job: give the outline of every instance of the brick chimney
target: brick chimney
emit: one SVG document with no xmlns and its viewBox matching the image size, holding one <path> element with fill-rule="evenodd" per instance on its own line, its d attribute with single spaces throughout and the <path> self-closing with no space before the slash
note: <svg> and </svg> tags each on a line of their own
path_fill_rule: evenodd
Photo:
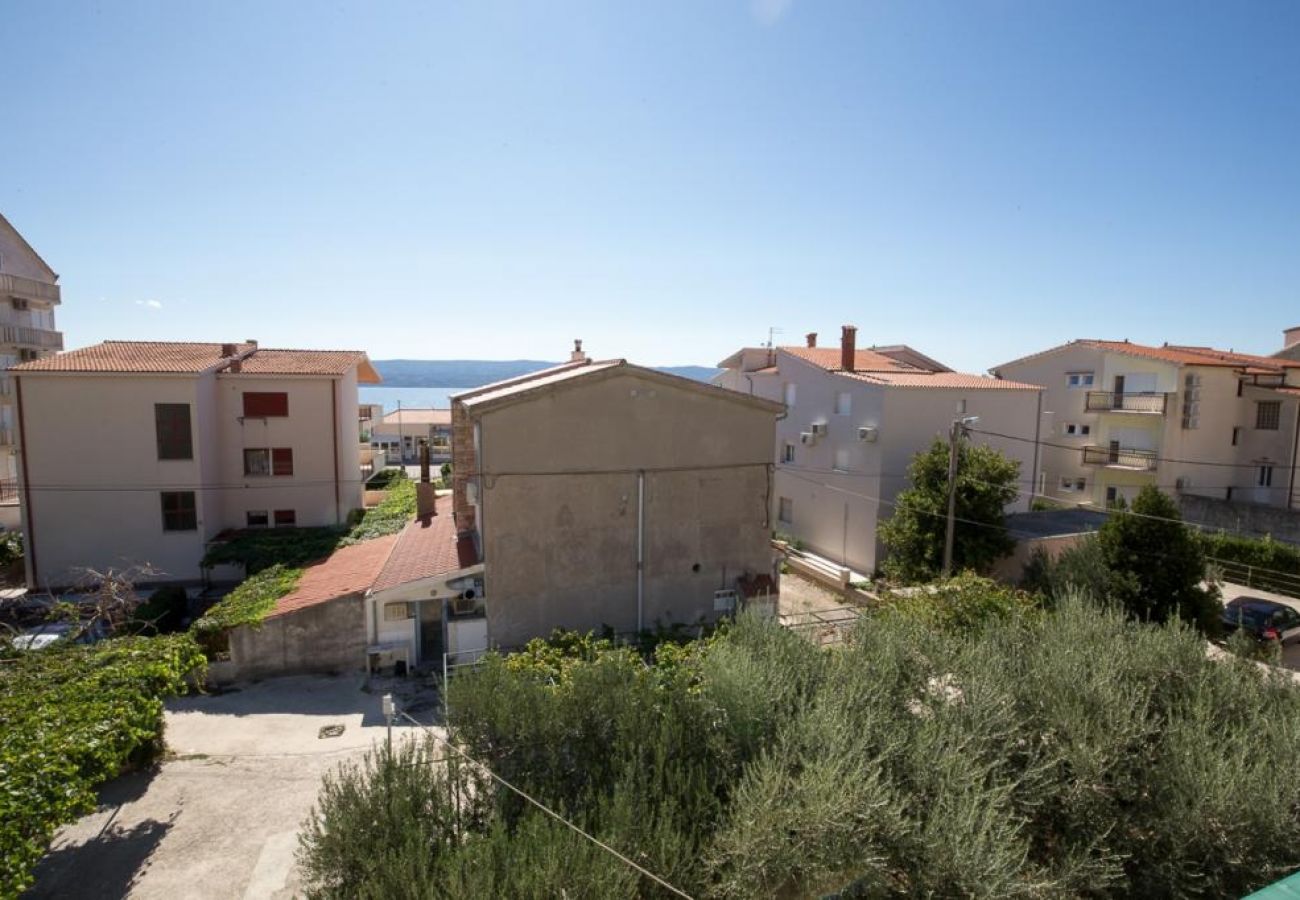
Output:
<svg viewBox="0 0 1300 900">
<path fill-rule="evenodd" d="M 436 497 L 435 490 L 430 477 L 430 448 L 427 439 L 421 438 L 419 444 L 419 455 L 420 479 L 416 486 L 416 498 L 417 502 L 416 517 L 422 519 L 436 515 Z"/>
<path fill-rule="evenodd" d="M 570 356 L 570 362 L 578 362 L 588 360 L 587 356 L 582 349 L 582 339 L 575 339 L 574 344 L 574 348 Z"/>
<path fill-rule="evenodd" d="M 806 335 L 806 344 L 808 348 L 816 348 L 817 344 L 817 332 L 811 332 Z"/>
<path fill-rule="evenodd" d="M 1284 329 L 1284 349 L 1288 350 L 1300 345 L 1300 326 Z"/>
<path fill-rule="evenodd" d="M 221 346 L 221 356 L 224 358 L 232 357 L 236 355 L 236 345 L 233 343 L 223 343 Z"/>
<path fill-rule="evenodd" d="M 855 372 L 856 336 L 856 326 L 845 324 L 842 328 L 841 349 L 841 370 L 848 372 Z"/>
</svg>

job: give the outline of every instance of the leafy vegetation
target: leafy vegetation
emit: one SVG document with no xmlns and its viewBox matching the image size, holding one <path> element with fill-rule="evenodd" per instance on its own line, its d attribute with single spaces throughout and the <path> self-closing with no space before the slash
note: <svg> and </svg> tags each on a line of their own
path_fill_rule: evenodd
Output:
<svg viewBox="0 0 1300 900">
<path fill-rule="evenodd" d="M 964 578 L 886 607 L 830 651 L 769 622 L 746 617 L 704 642 L 660 645 L 650 657 L 591 639 L 531 647 L 519 657 L 492 656 L 450 685 L 451 738 L 493 771 L 691 895 L 710 898 L 949 896 L 1024 897 L 1239 896 L 1300 866 L 1300 784 L 1291 776 L 1295 734 L 1300 733 L 1300 693 L 1290 682 L 1241 660 L 1208 660 L 1202 638 L 1177 618 L 1156 626 L 1069 595 L 1044 612 L 1013 591 L 982 598 L 988 584 Z M 304 834 L 302 859 L 313 897 L 661 897 L 665 891 L 468 766 L 451 766 L 446 748 L 413 746 L 388 754 L 383 751 L 328 782 Z M 941 611 L 953 598 L 964 612 Z"/>
<path fill-rule="evenodd" d="M 277 600 L 291 592 L 301 577 L 303 570 L 276 564 L 245 580 L 212 607 L 192 625 L 192 631 L 199 636 L 209 636 L 221 633 L 238 626 L 259 624 L 274 607 Z"/>
<path fill-rule="evenodd" d="M 0 533 L 0 570 L 7 569 L 23 558 L 24 552 L 23 535 L 21 531 L 5 531 Z"/>
<path fill-rule="evenodd" d="M 1252 539 L 1219 532 L 1198 534 L 1198 541 L 1205 556 L 1219 561 L 1230 580 L 1248 582 L 1250 586 L 1295 596 L 1300 595 L 1300 548 L 1268 538 Z"/>
<path fill-rule="evenodd" d="M 366 511 L 360 522 L 343 537 L 339 545 L 344 546 L 401 531 L 414 517 L 416 509 L 416 485 L 403 472 L 391 482 L 385 499 L 377 506 Z"/>
<path fill-rule="evenodd" d="M 378 471 L 368 479 L 365 485 L 367 490 L 385 490 L 395 481 L 407 477 L 404 469 L 397 467 L 388 467 Z"/>
<path fill-rule="evenodd" d="M 56 828 L 95 808 L 95 786 L 132 766 L 145 763 L 162 747 L 162 698 L 186 690 L 186 675 L 204 667 L 203 654 L 189 635 L 115 639 L 88 646 L 69 644 L 11 656 L 0 664 L 0 828 L 0 896 L 15 896 L 31 883 L 30 870 L 43 853 Z"/>
<path fill-rule="evenodd" d="M 132 615 L 132 631 L 137 634 L 146 634 L 173 633 L 183 630 L 188 612 L 188 596 L 185 588 L 178 585 L 169 585 L 154 590 L 147 600 L 137 606 Z"/>
<path fill-rule="evenodd" d="M 886 576 L 904 583 L 926 582 L 939 574 L 942 564 L 947 511 L 949 452 L 948 442 L 937 438 L 928 450 L 915 455 L 907 472 L 911 487 L 897 495 L 894 513 L 880 526 L 880 536 L 888 554 L 883 568 Z M 959 442 L 956 487 L 956 520 L 953 564 L 955 572 L 969 569 L 982 572 L 1014 549 L 1014 541 L 1003 528 L 1005 507 L 1018 495 L 1019 464 L 992 448 Z"/>
</svg>

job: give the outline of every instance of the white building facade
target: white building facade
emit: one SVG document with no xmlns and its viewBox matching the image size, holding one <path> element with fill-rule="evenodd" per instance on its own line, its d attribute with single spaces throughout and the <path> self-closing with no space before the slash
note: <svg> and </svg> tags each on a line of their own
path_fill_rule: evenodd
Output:
<svg viewBox="0 0 1300 900">
<path fill-rule="evenodd" d="M 1040 389 L 1036 385 L 958 373 L 905 345 L 856 349 L 856 328 L 845 326 L 839 347 L 818 348 L 815 334 L 808 335 L 806 347 L 744 348 L 718 364 L 725 370 L 715 381 L 722 386 L 785 403 L 787 413 L 777 424 L 772 517 L 776 530 L 798 540 L 811 551 L 864 575 L 876 571 L 883 558 L 877 535 L 878 524 L 891 516 L 897 495 L 908 486 L 907 469 L 914 455 L 928 449 L 936 437 L 946 438 L 955 418 L 979 416 L 979 430 L 1030 437 L 1028 443 L 973 433 L 971 441 L 992 446 L 1020 464 L 1022 478 L 1028 483 L 1035 468 L 1034 440 L 1039 416 Z M 1007 512 L 1026 510 L 1030 502 L 1026 493 Z"/>
<path fill-rule="evenodd" d="M 224 530 L 342 524 L 361 503 L 360 445 L 356 435 L 357 383 L 379 380 L 363 352 L 260 349 L 256 344 L 108 342 L 19 366 L 12 373 L 21 428 L 18 463 L 19 489 L 23 504 L 29 588 L 66 587 L 80 582 L 87 572 L 148 566 L 144 581 L 198 581 L 206 544 Z"/>
<path fill-rule="evenodd" d="M 1131 501 L 1143 485 L 1156 485 L 1164 491 L 1288 508 L 1300 505 L 1295 482 L 1296 445 L 1300 438 L 1300 362 L 1282 355 L 1267 357 L 1179 345 L 1147 346 L 1127 341 L 1077 340 L 994 368 L 995 374 L 1045 385 L 1042 467 L 1036 492 L 1058 502 L 1102 506 Z"/>
</svg>

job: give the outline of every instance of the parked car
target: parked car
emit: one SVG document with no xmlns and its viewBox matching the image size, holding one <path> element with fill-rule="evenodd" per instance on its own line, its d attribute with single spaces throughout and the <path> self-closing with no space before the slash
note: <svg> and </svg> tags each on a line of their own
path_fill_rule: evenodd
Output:
<svg viewBox="0 0 1300 900">
<path fill-rule="evenodd" d="M 100 621 L 96 620 L 88 625 L 72 622 L 62 621 L 48 622 L 25 630 L 11 641 L 17 650 L 39 650 L 61 641 L 70 640 L 82 644 L 93 643 L 107 636 L 107 631 Z"/>
<path fill-rule="evenodd" d="M 1285 646 L 1300 644 L 1300 611 L 1283 603 L 1256 597 L 1243 596 L 1234 599 L 1226 604 L 1222 616 L 1225 636 L 1233 633 L 1239 627 L 1261 642 L 1276 640 Z"/>
</svg>

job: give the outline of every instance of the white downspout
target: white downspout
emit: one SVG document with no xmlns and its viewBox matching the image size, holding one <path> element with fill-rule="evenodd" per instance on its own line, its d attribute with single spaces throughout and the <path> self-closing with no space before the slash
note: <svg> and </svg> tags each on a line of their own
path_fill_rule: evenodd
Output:
<svg viewBox="0 0 1300 900">
<path fill-rule="evenodd" d="M 644 529 L 645 525 L 644 502 L 644 471 L 640 470 L 638 474 L 638 509 L 637 532 L 637 629 L 640 634 L 644 629 Z"/>
</svg>

